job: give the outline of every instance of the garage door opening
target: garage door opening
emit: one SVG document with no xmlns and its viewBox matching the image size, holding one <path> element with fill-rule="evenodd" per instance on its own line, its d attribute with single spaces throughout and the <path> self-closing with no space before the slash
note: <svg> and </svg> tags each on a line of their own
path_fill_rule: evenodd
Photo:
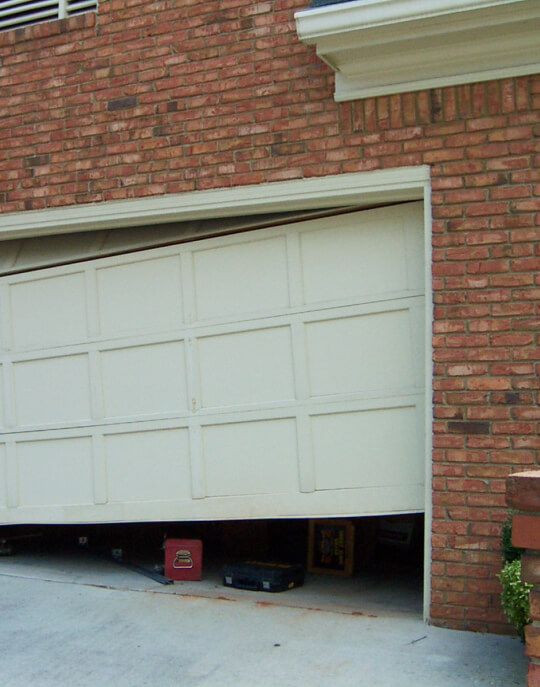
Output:
<svg viewBox="0 0 540 687">
<path fill-rule="evenodd" d="M 358 538 L 370 519 L 392 513 L 422 513 L 426 507 L 426 303 L 424 203 L 410 203 L 272 223 L 265 228 L 202 237 L 196 230 L 180 242 L 132 251 L 125 246 L 101 256 L 78 254 L 78 246 L 66 248 L 66 261 L 8 271 L 0 280 L 0 320 L 3 324 L 0 366 L 0 468 L 7 477 L 0 493 L 0 514 L 4 523 L 88 523 L 179 522 L 236 523 L 236 531 L 250 523 L 291 523 L 290 532 L 312 518 L 366 518 L 353 524 Z M 381 559 L 391 542 L 376 539 Z M 24 246 L 11 252 L 33 259 Z M 52 242 L 51 257 L 59 256 Z"/>
<path fill-rule="evenodd" d="M 343 517 L 425 512 L 428 530 L 430 517 L 431 391 L 430 361 L 431 249 L 429 167 L 415 167 L 261 185 L 98 205 L 74 214 L 72 208 L 14 217 L 0 260 L 0 461 L 4 487 L 0 489 L 0 523 L 10 526 L 31 523 L 51 524 L 269 520 Z M 424 597 L 426 618 L 430 586 L 426 571 Z M 307 211 L 311 217 L 277 215 Z M 334 218 L 327 208 L 340 208 Z"/>
<path fill-rule="evenodd" d="M 33 577 L 130 589 L 138 588 L 184 595 L 260 603 L 266 603 L 317 610 L 375 616 L 393 614 L 422 615 L 423 580 L 423 537 L 424 519 L 422 514 L 322 520 L 282 519 L 170 523 L 126 523 L 118 524 L 8 527 L 0 529 L 0 574 L 22 574 Z M 301 564 L 306 572 L 304 586 L 273 594 L 223 586 L 223 567 L 252 561 L 283 564 Z M 203 544 L 202 579 L 198 581 L 176 581 L 173 585 L 162 588 L 151 576 L 164 574 L 164 542 L 170 538 L 200 539 Z M 350 565 L 345 573 L 335 574 L 331 564 L 326 571 L 314 551 L 313 538 L 319 523 L 323 526 L 334 523 L 345 526 L 351 535 L 346 552 Z"/>
</svg>

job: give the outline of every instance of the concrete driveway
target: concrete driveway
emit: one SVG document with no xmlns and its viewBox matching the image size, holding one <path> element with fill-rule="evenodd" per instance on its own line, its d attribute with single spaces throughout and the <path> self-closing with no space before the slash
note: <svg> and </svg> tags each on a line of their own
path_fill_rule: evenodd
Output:
<svg viewBox="0 0 540 687">
<path fill-rule="evenodd" d="M 423 687 L 524 686 L 526 667 L 522 644 L 515 638 L 450 631 L 425 625 L 416 613 L 398 612 L 355 614 L 274 605 L 278 595 L 245 592 L 225 598 L 196 596 L 182 591 L 178 584 L 164 587 L 107 562 L 107 575 L 79 575 L 74 566 L 60 570 L 47 559 L 33 565 L 8 558 L 0 560 L 0 674 L 3 687 L 228 687 Z"/>
</svg>

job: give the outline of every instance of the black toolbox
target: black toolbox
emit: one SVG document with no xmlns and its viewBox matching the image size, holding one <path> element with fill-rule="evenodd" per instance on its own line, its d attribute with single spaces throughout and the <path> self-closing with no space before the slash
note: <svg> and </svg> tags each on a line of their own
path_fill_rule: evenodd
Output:
<svg viewBox="0 0 540 687">
<path fill-rule="evenodd" d="M 247 561 L 239 563 L 227 564 L 223 566 L 223 582 L 225 586 L 254 591 L 280 592 L 303 585 L 305 573 L 303 565 L 297 564 L 287 564 Z"/>
</svg>

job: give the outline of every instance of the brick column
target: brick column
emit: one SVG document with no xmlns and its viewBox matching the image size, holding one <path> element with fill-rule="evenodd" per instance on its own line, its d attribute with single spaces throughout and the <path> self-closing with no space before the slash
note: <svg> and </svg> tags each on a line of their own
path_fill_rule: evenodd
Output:
<svg viewBox="0 0 540 687">
<path fill-rule="evenodd" d="M 525 627 L 525 653 L 530 659 L 527 678 L 527 687 L 540 687 L 540 470 L 512 474 L 507 479 L 507 487 L 506 498 L 508 506 L 515 511 L 512 523 L 512 545 L 526 549 L 526 553 L 522 557 L 521 561 L 522 565 L 521 574 L 523 581 L 531 583 L 533 587 L 530 593 L 530 613 L 531 623 Z"/>
</svg>

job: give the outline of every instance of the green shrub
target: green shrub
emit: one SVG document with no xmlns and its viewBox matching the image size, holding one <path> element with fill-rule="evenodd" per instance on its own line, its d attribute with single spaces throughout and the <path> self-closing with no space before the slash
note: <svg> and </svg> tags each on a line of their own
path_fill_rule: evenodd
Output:
<svg viewBox="0 0 540 687">
<path fill-rule="evenodd" d="M 521 560 L 517 558 L 510 562 L 506 562 L 498 576 L 503 588 L 501 596 L 502 608 L 507 619 L 513 624 L 522 640 L 524 639 L 524 626 L 530 622 L 529 613 L 529 592 L 533 585 L 521 581 Z"/>
</svg>

